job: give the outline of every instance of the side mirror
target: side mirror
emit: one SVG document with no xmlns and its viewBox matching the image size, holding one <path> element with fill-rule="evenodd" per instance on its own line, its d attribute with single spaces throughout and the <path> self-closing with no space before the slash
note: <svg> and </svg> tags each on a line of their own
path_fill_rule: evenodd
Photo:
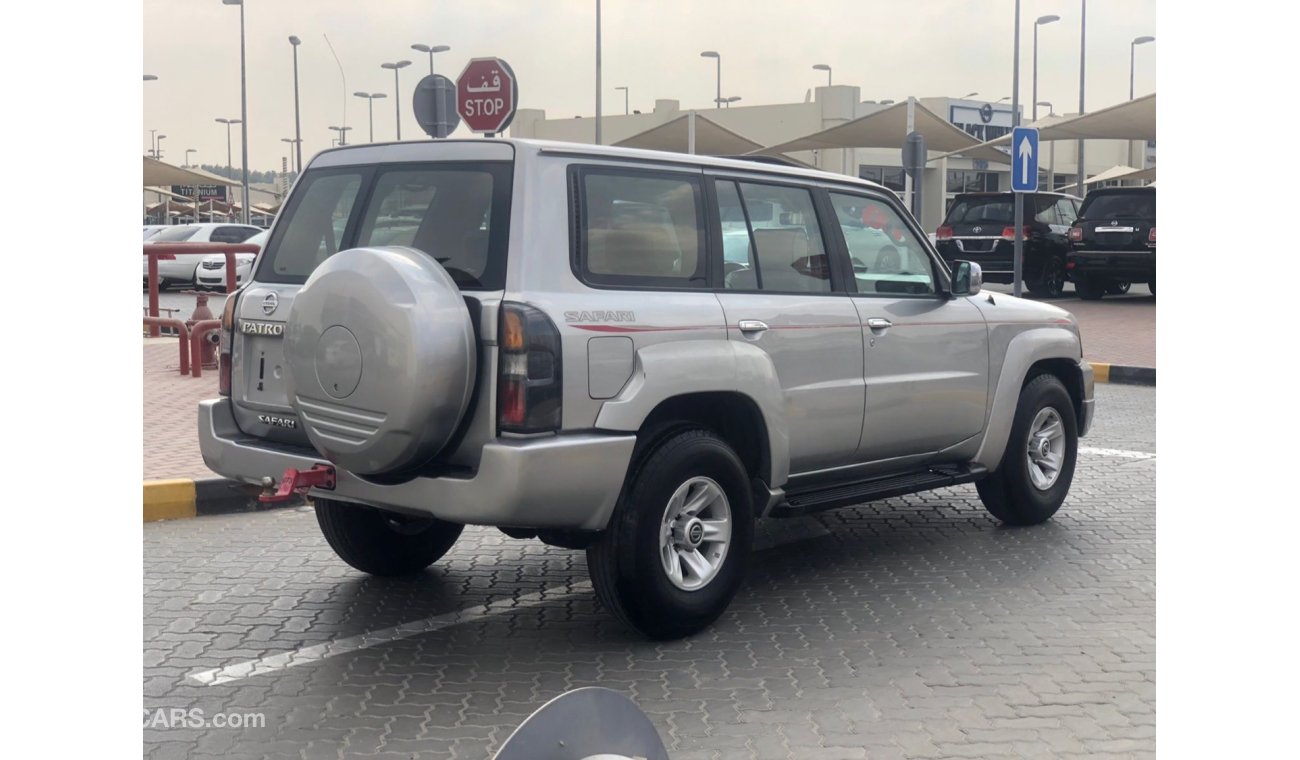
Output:
<svg viewBox="0 0 1300 760">
<path fill-rule="evenodd" d="M 982 287 L 982 270 L 979 264 L 967 261 L 957 261 L 953 272 L 952 291 L 953 296 L 973 296 L 978 294 Z"/>
</svg>

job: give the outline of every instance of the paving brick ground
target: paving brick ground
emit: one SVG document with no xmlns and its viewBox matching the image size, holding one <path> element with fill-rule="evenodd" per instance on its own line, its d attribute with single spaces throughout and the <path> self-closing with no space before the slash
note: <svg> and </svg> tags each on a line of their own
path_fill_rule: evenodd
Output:
<svg viewBox="0 0 1300 760">
<path fill-rule="evenodd" d="M 650 715 L 676 760 L 711 758 L 1025 758 L 1152 757 L 1155 747 L 1155 461 L 1084 452 L 1068 502 L 1050 524 L 1024 529 L 1002 528 L 987 516 L 970 485 L 833 512 L 768 529 L 764 536 L 795 539 L 759 551 L 749 583 L 715 627 L 685 642 L 652 643 L 641 640 L 600 609 L 587 583 L 583 553 L 512 540 L 492 529 L 470 528 L 449 555 L 418 579 L 380 580 L 352 571 L 332 556 L 307 509 L 223 516 L 145 525 L 144 707 L 264 714 L 264 729 L 145 729 L 145 755 L 150 758 L 488 758 L 519 722 L 548 699 L 580 685 L 602 685 L 625 693 Z M 206 687 L 186 675 L 486 604 L 494 612 L 423 634 L 291 668 Z M 1085 447 L 1155 452 L 1155 390 L 1128 386 L 1098 386 L 1098 419 Z"/>
<path fill-rule="evenodd" d="M 179 376 L 175 339 L 145 340 L 144 355 L 145 428 L 144 479 L 183 477 L 201 478 L 216 477 L 203 463 L 196 438 L 196 407 L 199 400 L 216 396 L 217 380 L 214 372 L 196 380 Z M 1079 318 L 1086 357 L 1092 360 L 1132 366 L 1155 367 L 1155 298 L 1147 293 L 1144 285 L 1134 285 L 1130 295 L 1088 302 L 1075 298 L 1070 288 L 1065 297 L 1051 302 L 1074 313 Z M 168 292 L 168 303 L 180 307 L 187 317 L 191 310 L 192 297 Z M 1010 286 L 992 285 L 989 289 L 995 292 L 1010 292 Z M 214 298 L 211 308 L 220 310 L 219 298 Z"/>
</svg>

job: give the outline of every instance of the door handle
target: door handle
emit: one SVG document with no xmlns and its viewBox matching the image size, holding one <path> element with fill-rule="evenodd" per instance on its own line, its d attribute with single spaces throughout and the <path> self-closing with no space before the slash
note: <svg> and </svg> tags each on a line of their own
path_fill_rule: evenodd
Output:
<svg viewBox="0 0 1300 760">
<path fill-rule="evenodd" d="M 760 333 L 769 329 L 768 325 L 759 320 L 751 320 L 747 319 L 738 321 L 738 328 L 743 333 Z"/>
<path fill-rule="evenodd" d="M 866 323 L 870 329 L 874 331 L 882 331 L 892 327 L 892 323 L 890 320 L 882 318 L 869 318 Z"/>
</svg>

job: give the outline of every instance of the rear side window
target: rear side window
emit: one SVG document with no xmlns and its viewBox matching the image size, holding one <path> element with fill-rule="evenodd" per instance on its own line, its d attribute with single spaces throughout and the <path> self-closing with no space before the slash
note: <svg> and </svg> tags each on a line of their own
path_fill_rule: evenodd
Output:
<svg viewBox="0 0 1300 760">
<path fill-rule="evenodd" d="M 587 168 L 576 173 L 578 190 L 577 251 L 578 264 L 585 280 L 596 285 L 704 288 L 707 284 L 701 182 L 698 175 Z"/>
<path fill-rule="evenodd" d="M 1052 225 L 1061 224 L 1065 223 L 1060 218 L 1057 211 L 1055 200 L 1049 196 L 1033 196 L 1033 220 L 1042 223 Z"/>
<path fill-rule="evenodd" d="M 1076 207 L 1070 199 L 1064 198 L 1060 198 L 1056 203 L 1057 212 L 1062 224 L 1067 225 L 1072 225 L 1077 217 Z"/>
<path fill-rule="evenodd" d="M 210 241 L 217 243 L 241 243 L 259 232 L 259 230 L 252 228 L 236 226 L 224 226 L 213 229 L 210 235 Z"/>
<path fill-rule="evenodd" d="M 1154 219 L 1156 214 L 1156 202 L 1154 192 L 1136 192 L 1134 193 L 1108 193 L 1092 195 L 1085 199 L 1080 214 L 1080 218 L 1093 219 L 1109 218 L 1144 219 Z"/>
<path fill-rule="evenodd" d="M 729 290 L 753 290 L 793 293 L 829 293 L 832 287 L 829 266 L 811 194 L 807 189 L 751 183 L 737 183 L 719 180 L 716 185 L 724 253 L 724 287 Z"/>
</svg>

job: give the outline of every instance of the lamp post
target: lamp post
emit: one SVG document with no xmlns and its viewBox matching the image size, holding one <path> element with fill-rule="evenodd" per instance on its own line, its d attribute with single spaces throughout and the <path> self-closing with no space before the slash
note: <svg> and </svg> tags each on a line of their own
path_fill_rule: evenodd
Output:
<svg viewBox="0 0 1300 760">
<path fill-rule="evenodd" d="M 232 125 L 241 123 L 240 119 L 215 118 L 215 122 L 226 124 L 227 134 L 228 151 L 227 172 L 227 177 L 233 172 L 231 146 L 231 133 L 230 128 Z"/>
<path fill-rule="evenodd" d="M 411 65 L 410 60 L 402 60 L 392 63 L 382 63 L 380 68 L 392 70 L 394 74 L 395 88 L 394 95 L 396 119 L 396 140 L 401 141 L 400 122 L 400 87 L 399 72 L 401 68 Z"/>
<path fill-rule="evenodd" d="M 167 135 L 158 135 L 155 142 L 155 158 L 160 160 L 162 155 L 162 149 L 161 144 L 162 140 L 166 139 Z"/>
<path fill-rule="evenodd" d="M 1034 26 L 1033 45 L 1033 65 L 1032 88 L 1031 103 L 1033 103 L 1033 121 L 1037 121 L 1038 117 L 1037 111 L 1038 79 L 1038 28 L 1043 25 L 1052 23 L 1060 20 L 1060 15 L 1045 15 L 1036 19 Z"/>
<path fill-rule="evenodd" d="M 296 146 L 300 141 L 295 138 L 281 138 L 281 141 L 291 144 L 291 149 L 292 151 L 292 146 Z M 300 169 L 295 168 L 294 172 L 296 176 L 296 174 L 300 173 Z M 291 153 L 291 166 L 292 164 L 292 155 Z"/>
<path fill-rule="evenodd" d="M 157 159 L 158 157 L 157 152 L 156 135 L 157 129 L 150 129 L 151 137 L 151 146 L 149 154 L 152 158 Z"/>
<path fill-rule="evenodd" d="M 1141 36 L 1131 40 L 1130 51 L 1130 82 L 1129 99 L 1133 101 L 1135 93 L 1135 50 L 1136 46 L 1152 42 L 1156 39 L 1152 36 Z M 1128 165 L 1133 167 L 1133 141 L 1130 140 L 1128 147 Z"/>
<path fill-rule="evenodd" d="M 240 53 L 241 87 L 241 168 L 242 175 L 241 186 L 241 221 L 245 224 L 249 224 L 249 201 L 247 112 L 246 61 L 245 38 L 245 17 L 243 0 L 222 0 L 223 4 L 239 6 L 240 12 Z"/>
<path fill-rule="evenodd" d="M 369 108 L 369 130 L 370 134 L 369 141 L 373 143 L 374 139 L 373 130 L 373 100 L 378 99 L 385 98 L 387 94 L 379 93 L 354 92 L 354 96 L 367 99 Z"/>
<path fill-rule="evenodd" d="M 1086 0 L 1081 0 L 1080 64 L 1079 106 L 1078 113 L 1081 116 L 1085 114 L 1085 82 L 1086 60 Z M 1076 187 L 1081 197 L 1086 191 L 1085 142 L 1083 138 L 1079 138 L 1077 142 L 1077 180 Z"/>
<path fill-rule="evenodd" d="M 149 74 L 143 74 L 143 81 L 155 81 L 159 78 L 155 75 Z"/>
<path fill-rule="evenodd" d="M 1048 191 L 1055 191 L 1054 155 L 1055 139 L 1049 142 L 1049 153 L 1048 172 L 1049 176 Z M 1035 111 L 1038 106 L 1044 106 L 1049 108 L 1048 118 L 1055 116 L 1053 104 L 1048 101 L 1035 101 Z"/>
<path fill-rule="evenodd" d="M 832 86 L 832 66 L 825 64 L 814 64 L 811 69 L 818 70 L 823 70 L 827 72 L 827 86 Z"/>
<path fill-rule="evenodd" d="M 345 126 L 328 126 L 329 129 L 337 132 L 336 145 L 339 146 L 343 146 L 347 145 L 346 138 L 346 132 L 351 129 L 351 127 Z"/>
<path fill-rule="evenodd" d="M 1011 100 L 1013 96 L 1004 96 L 993 102 L 996 104 L 1003 102 L 1005 100 Z"/>
<path fill-rule="evenodd" d="M 297 48 L 301 41 L 297 36 L 291 35 L 288 39 L 293 49 L 294 85 L 295 141 L 295 161 L 296 165 L 295 172 L 300 174 L 302 169 L 301 130 L 299 98 L 298 59 Z"/>
<path fill-rule="evenodd" d="M 1013 222 L 1014 226 L 1013 245 L 1013 295 L 1018 298 L 1022 295 L 1024 202 L 1017 194 L 1013 199 Z M 1019 127 L 1020 39 L 1021 1 L 1016 0 L 1014 9 L 1013 46 L 1012 128 Z M 1015 156 L 1015 146 L 1012 145 L 1012 155 Z"/>
<path fill-rule="evenodd" d="M 717 84 L 715 102 L 720 104 L 722 100 L 720 84 L 721 60 L 720 54 L 715 51 L 705 51 L 700 54 L 701 57 L 712 58 L 716 59 L 717 65 L 717 74 L 716 78 Z"/>
<path fill-rule="evenodd" d="M 629 88 L 626 86 L 618 86 L 613 89 L 624 91 L 625 97 L 625 115 L 629 115 Z"/>
<path fill-rule="evenodd" d="M 601 0 L 596 0 L 595 7 L 595 31 L 596 35 L 595 54 L 595 137 L 594 142 L 598 145 L 602 144 L 602 45 L 601 22 Z"/>
<path fill-rule="evenodd" d="M 434 68 L 433 55 L 436 53 L 449 51 L 451 48 L 447 45 L 436 45 L 432 46 L 421 44 L 412 44 L 412 49 L 423 53 L 427 53 L 429 58 L 429 74 L 434 75 Z"/>
<path fill-rule="evenodd" d="M 739 101 L 742 99 L 741 96 L 731 96 L 726 98 L 722 98 L 717 101 L 719 108 L 725 107 L 728 108 L 730 107 L 730 103 Z"/>
<path fill-rule="evenodd" d="M 962 99 L 967 99 L 972 98 L 978 95 L 979 93 L 978 91 L 974 91 L 962 96 Z"/>
<path fill-rule="evenodd" d="M 187 168 L 193 165 L 190 163 L 189 154 L 197 152 L 197 149 L 185 149 L 185 167 Z"/>
</svg>

